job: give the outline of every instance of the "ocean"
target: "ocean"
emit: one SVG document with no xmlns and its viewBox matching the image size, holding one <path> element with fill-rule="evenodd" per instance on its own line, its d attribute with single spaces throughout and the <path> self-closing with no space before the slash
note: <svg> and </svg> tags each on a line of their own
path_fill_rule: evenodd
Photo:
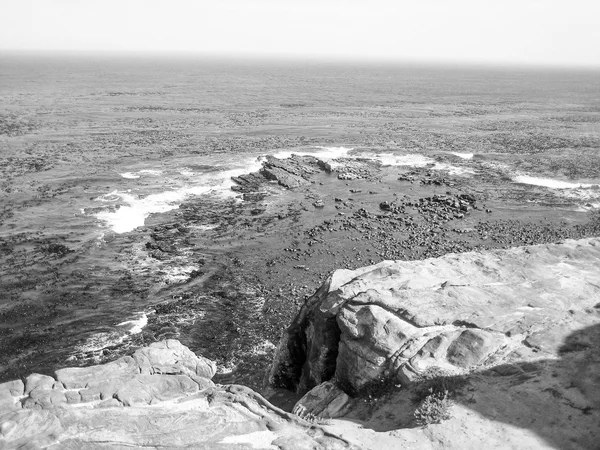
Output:
<svg viewBox="0 0 600 450">
<path fill-rule="evenodd" d="M 211 357 L 211 348 L 237 344 L 243 352 L 266 352 L 278 343 L 274 339 L 231 343 L 219 338 L 219 332 L 237 313 L 251 317 L 263 294 L 250 290 L 242 300 L 214 295 L 214 275 L 223 269 L 223 255 L 230 255 L 253 239 L 252 223 L 231 223 L 243 201 L 233 189 L 233 177 L 259 170 L 266 155 L 312 154 L 327 162 L 339 158 L 372 159 L 383 166 L 426 167 L 459 176 L 476 177 L 488 171 L 501 172 L 505 183 L 551 191 L 560 200 L 566 216 L 600 210 L 600 73 L 586 70 L 319 63 L 307 61 L 225 60 L 203 57 L 189 57 L 0 53 L 0 381 L 35 373 L 51 373 L 55 368 L 109 361 L 151 340 L 172 337 Z M 167 249 L 156 248 L 157 234 L 184 232 L 188 233 L 175 257 L 166 258 Z M 222 373 L 235 370 L 235 360 L 220 359 Z M 212 344 L 197 328 L 212 328 Z M 183 302 L 178 308 L 167 306 L 174 298 Z M 242 240 L 239 227 L 249 229 Z"/>
</svg>

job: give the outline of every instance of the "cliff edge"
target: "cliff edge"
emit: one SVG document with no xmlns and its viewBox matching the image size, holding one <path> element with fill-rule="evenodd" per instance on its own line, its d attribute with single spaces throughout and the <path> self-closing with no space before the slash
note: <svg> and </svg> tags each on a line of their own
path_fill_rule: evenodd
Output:
<svg viewBox="0 0 600 450">
<path fill-rule="evenodd" d="M 363 425 L 379 431 L 405 432 L 419 425 L 443 422 L 430 428 L 433 440 L 443 442 L 442 448 L 596 448 L 600 438 L 600 305 L 600 240 L 595 238 L 490 251 L 455 254 L 418 261 L 388 261 L 355 270 L 338 270 L 309 298 L 281 339 L 270 374 L 271 384 L 305 394 L 293 410 L 300 415 L 361 421 Z"/>
</svg>

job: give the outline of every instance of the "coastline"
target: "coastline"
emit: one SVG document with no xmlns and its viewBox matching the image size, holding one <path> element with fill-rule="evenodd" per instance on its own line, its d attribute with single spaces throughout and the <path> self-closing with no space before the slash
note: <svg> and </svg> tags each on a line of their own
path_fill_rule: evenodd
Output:
<svg viewBox="0 0 600 450">
<path fill-rule="evenodd" d="M 490 165 L 485 157 L 439 153 L 430 157 L 387 153 L 366 158 L 347 149 L 341 152 L 333 148 L 331 157 L 319 159 L 319 150 L 295 155 L 293 150 L 265 158 L 259 171 L 232 177 L 231 200 L 209 202 L 203 197 L 182 198 L 180 206 L 148 217 L 144 227 L 125 233 L 127 247 L 116 259 L 149 287 L 159 281 L 170 298 L 148 305 L 135 316 L 117 324 L 126 334 L 105 336 L 116 341 L 104 343 L 102 334 L 85 344 L 88 361 L 71 360 L 84 365 L 112 360 L 122 354 L 121 343 L 132 349 L 160 339 L 179 339 L 193 350 L 216 360 L 220 368 L 215 380 L 247 384 L 260 392 L 264 367 L 270 361 L 281 330 L 286 327 L 304 300 L 330 272 L 339 268 L 356 268 L 382 260 L 419 260 L 453 253 L 557 242 L 600 235 L 600 214 L 596 208 L 580 208 L 566 193 L 578 190 L 574 184 L 568 189 L 537 187 L 507 178 L 506 168 Z M 68 251 L 57 257 L 69 261 Z M 148 277 L 149 266 L 158 277 Z M 593 185 L 585 189 L 595 194 Z"/>
<path fill-rule="evenodd" d="M 304 300 L 331 271 L 343 267 L 354 268 L 386 259 L 417 259 L 468 250 L 558 241 L 595 234 L 596 190 L 583 186 L 596 184 L 600 165 L 596 79 L 585 74 L 502 71 L 480 72 L 462 68 L 450 71 L 413 67 L 317 67 L 222 65 L 206 62 L 150 66 L 116 60 L 99 76 L 84 59 L 65 64 L 47 59 L 43 73 L 26 69 L 37 64 L 34 57 L 20 65 L 3 65 L 5 107 L 0 113 L 0 264 L 3 296 L 0 300 L 0 367 L 6 380 L 37 371 L 49 373 L 59 365 L 89 365 L 111 360 L 156 340 L 175 338 L 218 361 L 224 381 L 250 378 L 268 363 L 278 338 Z M 343 180 L 317 167 L 308 184 L 290 190 L 271 182 L 262 194 L 227 191 L 228 200 L 205 191 L 225 188 L 233 182 L 217 178 L 226 168 L 256 170 L 238 166 L 259 156 L 320 152 L 324 147 L 351 148 L 346 163 L 368 177 Z M 104 218 L 118 211 L 140 227 L 116 233 Z M 546 183 L 548 179 L 568 184 L 545 186 L 515 183 L 516 176 L 528 176 L 527 182 Z M 478 209 L 454 211 L 470 198 L 474 196 Z"/>
<path fill-rule="evenodd" d="M 104 365 L 58 369 L 53 377 L 39 374 L 0 384 L 0 444 L 5 448 L 96 448 L 100 446 L 192 446 L 196 448 L 256 448 L 294 450 L 299 448 L 368 449 L 406 447 L 428 449 L 490 446 L 509 449 L 525 444 L 530 448 L 594 448 L 598 438 L 598 347 L 598 312 L 600 240 L 593 238 L 489 251 L 478 251 L 416 261 L 387 261 L 354 270 L 336 270 L 308 300 L 280 342 L 270 376 L 271 387 L 286 387 L 303 396 L 297 403 L 288 390 L 271 391 L 270 401 L 246 386 L 213 383 L 217 364 L 189 350 L 176 340 L 159 341 Z M 443 399 L 432 400 L 438 386 L 445 387 Z"/>
</svg>

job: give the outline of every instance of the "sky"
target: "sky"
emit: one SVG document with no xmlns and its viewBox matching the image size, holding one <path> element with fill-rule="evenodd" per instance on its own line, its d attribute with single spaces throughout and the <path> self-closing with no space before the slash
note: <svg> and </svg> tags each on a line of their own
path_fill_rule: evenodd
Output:
<svg viewBox="0 0 600 450">
<path fill-rule="evenodd" d="M 121 52 L 201 53 L 219 56 L 231 56 L 377 60 L 452 63 L 512 64 L 566 66 L 600 66 L 600 0 L 395 0 L 0 0 L 0 50 L 49 50 Z"/>
</svg>

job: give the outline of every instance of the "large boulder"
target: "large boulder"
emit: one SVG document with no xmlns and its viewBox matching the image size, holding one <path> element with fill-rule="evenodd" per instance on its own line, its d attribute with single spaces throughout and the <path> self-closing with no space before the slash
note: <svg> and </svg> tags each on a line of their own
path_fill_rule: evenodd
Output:
<svg viewBox="0 0 600 450">
<path fill-rule="evenodd" d="M 344 437 L 364 448 L 407 448 L 430 449 L 466 448 L 597 449 L 600 433 L 600 239 L 585 239 L 557 244 L 450 255 L 422 261 L 389 261 L 355 270 L 339 270 L 333 273 L 303 307 L 280 341 L 269 376 L 271 383 L 304 394 L 292 410 L 302 417 L 334 422 L 339 430 L 342 424 L 360 423 L 360 430 L 344 428 Z"/>
<path fill-rule="evenodd" d="M 355 270 L 339 270 L 333 273 L 303 307 L 281 339 L 270 373 L 270 382 L 275 386 L 293 389 L 302 394 L 326 381 L 333 380 L 348 394 L 354 395 L 373 382 L 390 377 L 407 386 L 432 367 L 444 369 L 447 373 L 464 374 L 527 358 L 556 357 L 565 338 L 572 332 L 599 323 L 600 286 L 600 239 L 586 239 L 555 245 L 540 245 L 502 250 L 456 254 L 420 261 L 388 261 Z M 582 375 L 581 385 L 589 385 L 593 375 Z"/>
</svg>

